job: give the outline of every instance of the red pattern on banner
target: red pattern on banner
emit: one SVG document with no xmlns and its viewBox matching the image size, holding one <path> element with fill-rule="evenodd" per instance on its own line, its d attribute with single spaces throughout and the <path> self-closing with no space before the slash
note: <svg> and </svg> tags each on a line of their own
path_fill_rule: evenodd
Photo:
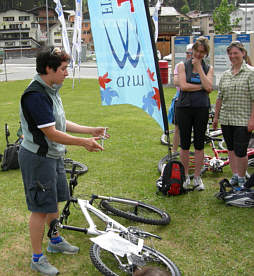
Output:
<svg viewBox="0 0 254 276">
<path fill-rule="evenodd" d="M 154 76 L 155 72 L 152 73 L 148 67 L 147 72 L 149 77 L 151 81 L 155 81 Z"/>
<path fill-rule="evenodd" d="M 131 8 L 131 12 L 134 12 L 134 9 L 133 0 L 117 0 L 118 4 L 118 6 L 122 6 L 120 5 L 124 2 L 130 2 Z"/>
<path fill-rule="evenodd" d="M 158 109 L 160 110 L 161 103 L 160 102 L 160 98 L 159 89 L 155 87 L 153 87 L 153 88 L 155 92 L 155 94 L 152 98 L 156 101 Z"/>
<path fill-rule="evenodd" d="M 104 89 L 106 88 L 106 83 L 108 83 L 112 81 L 112 79 L 107 78 L 108 76 L 108 71 L 107 73 L 102 76 L 103 77 L 99 76 L 99 82 L 100 86 Z"/>
</svg>

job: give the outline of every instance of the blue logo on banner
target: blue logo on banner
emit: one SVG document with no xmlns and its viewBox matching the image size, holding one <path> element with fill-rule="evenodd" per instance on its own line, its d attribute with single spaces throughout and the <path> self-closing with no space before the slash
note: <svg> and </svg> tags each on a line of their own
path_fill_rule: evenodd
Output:
<svg viewBox="0 0 254 276">
<path fill-rule="evenodd" d="M 135 68 L 137 65 L 139 61 L 140 51 L 141 53 L 141 47 L 139 41 L 138 43 L 138 47 L 136 55 L 137 56 L 133 59 L 130 54 L 128 49 L 129 45 L 129 30 L 128 23 L 127 21 L 127 26 L 126 43 L 124 40 L 118 24 L 117 25 L 118 31 L 121 39 L 122 45 L 124 49 L 124 56 L 122 60 L 119 59 L 113 46 L 106 27 L 105 25 L 105 29 L 112 54 L 115 60 L 120 68 L 123 69 L 126 63 L 127 58 L 128 59 L 133 67 Z M 138 36 L 137 27 L 136 25 L 136 27 L 136 32 Z"/>
</svg>

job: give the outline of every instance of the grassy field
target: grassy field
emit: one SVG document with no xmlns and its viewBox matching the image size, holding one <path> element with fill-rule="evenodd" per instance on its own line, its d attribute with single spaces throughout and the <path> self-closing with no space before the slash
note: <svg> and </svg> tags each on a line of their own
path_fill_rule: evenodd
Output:
<svg viewBox="0 0 254 276">
<path fill-rule="evenodd" d="M 79 185 L 76 189 L 76 195 L 85 196 L 93 193 L 98 194 L 121 196 L 140 200 L 154 205 L 165 210 L 171 215 L 172 221 L 168 226 L 152 226 L 136 224 L 123 219 L 118 220 L 125 225 L 136 225 L 161 236 L 163 241 L 154 241 L 157 248 L 175 262 L 180 269 L 183 275 L 194 276 L 211 276 L 254 275 L 254 264 L 253 260 L 254 248 L 252 244 L 254 236 L 253 225 L 253 209 L 244 209 L 233 207 L 227 207 L 213 196 L 219 190 L 218 183 L 221 178 L 230 177 L 229 168 L 225 168 L 223 174 L 206 173 L 203 178 L 206 188 L 204 192 L 195 192 L 180 196 L 168 198 L 156 195 L 155 182 L 159 175 L 157 168 L 157 163 L 167 152 L 167 147 L 160 144 L 160 138 L 162 131 L 155 121 L 140 109 L 129 105 L 107 106 L 101 106 L 99 91 L 96 80 L 81 80 L 73 91 L 71 80 L 66 80 L 61 91 L 62 98 L 67 118 L 77 123 L 94 126 L 108 126 L 111 138 L 105 142 L 105 152 L 89 153 L 83 149 L 76 147 L 68 147 L 67 157 L 85 163 L 89 169 L 88 173 L 80 178 Z M 31 249 L 27 224 L 29 217 L 24 198 L 23 187 L 20 170 L 4 172 L 0 171 L 0 201 L 2 205 L 0 209 L 0 276 L 8 276 L 38 275 L 30 270 Z M 67 240 L 80 247 L 80 253 L 75 256 L 50 255 L 47 259 L 59 269 L 62 276 L 86 275 L 95 276 L 100 274 L 93 266 L 89 257 L 89 250 L 91 243 L 88 236 L 66 230 L 63 235 Z M 4 133 L 4 123 L 8 123 L 11 134 L 10 141 L 16 141 L 16 134 L 19 124 L 19 98 L 30 81 L 0 82 L 0 154 L 4 151 L 6 145 Z M 78 210 L 74 209 L 69 224 L 85 225 L 83 218 Z M 175 89 L 164 88 L 165 97 L 168 104 L 175 93 Z M 212 92 L 211 101 L 215 102 L 216 92 Z M 47 242 L 45 236 L 44 249 L 46 249 Z M 209 151 L 209 146 L 204 150 Z"/>
</svg>

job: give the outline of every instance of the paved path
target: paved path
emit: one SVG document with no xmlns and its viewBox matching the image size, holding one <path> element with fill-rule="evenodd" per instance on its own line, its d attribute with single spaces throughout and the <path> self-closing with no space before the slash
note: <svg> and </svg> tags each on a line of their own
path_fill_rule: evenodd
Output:
<svg viewBox="0 0 254 276">
<path fill-rule="evenodd" d="M 23 58 L 21 59 L 10 59 L 6 60 L 6 66 L 3 64 L 0 65 L 0 69 L 3 71 L 0 74 L 0 81 L 6 81 L 6 77 L 8 81 L 13 80 L 17 80 L 32 79 L 36 72 L 35 58 Z M 75 78 L 86 78 L 93 78 L 97 79 L 97 66 L 95 62 L 86 62 L 81 64 L 80 69 L 80 74 L 77 69 L 75 73 Z M 72 78 L 72 71 L 70 68 L 69 73 L 69 78 Z M 5 69 L 6 67 L 6 71 L 5 73 Z"/>
</svg>

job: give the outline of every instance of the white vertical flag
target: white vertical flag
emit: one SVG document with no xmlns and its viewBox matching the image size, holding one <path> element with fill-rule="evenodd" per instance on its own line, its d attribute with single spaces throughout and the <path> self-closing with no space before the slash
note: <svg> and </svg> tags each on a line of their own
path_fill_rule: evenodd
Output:
<svg viewBox="0 0 254 276">
<path fill-rule="evenodd" d="M 76 7 L 74 24 L 74 28 L 72 44 L 72 61 L 73 77 L 74 80 L 75 71 L 75 67 L 76 63 L 77 60 L 78 66 L 80 66 L 81 58 L 81 40 L 82 20 L 82 1 L 80 0 L 76 0 L 75 3 Z"/>
<path fill-rule="evenodd" d="M 67 32 L 65 20 L 62 7 L 60 0 L 54 0 L 55 4 L 56 2 L 56 6 L 55 10 L 58 15 L 58 18 L 62 26 L 62 35 L 63 45 L 65 50 L 69 55 L 71 52 L 68 37 Z"/>
<path fill-rule="evenodd" d="M 82 52 L 81 43 L 82 26 L 82 0 L 76 0 L 77 10 L 77 30 L 78 28 L 77 37 L 77 44 L 78 64 L 80 67 L 81 59 L 81 50 Z"/>
<path fill-rule="evenodd" d="M 156 5 L 155 8 L 152 18 L 155 26 L 155 32 L 154 36 L 155 42 L 157 42 L 158 36 L 158 16 L 159 18 L 158 12 L 160 8 L 162 3 L 163 3 L 163 0 L 158 0 Z"/>
</svg>

